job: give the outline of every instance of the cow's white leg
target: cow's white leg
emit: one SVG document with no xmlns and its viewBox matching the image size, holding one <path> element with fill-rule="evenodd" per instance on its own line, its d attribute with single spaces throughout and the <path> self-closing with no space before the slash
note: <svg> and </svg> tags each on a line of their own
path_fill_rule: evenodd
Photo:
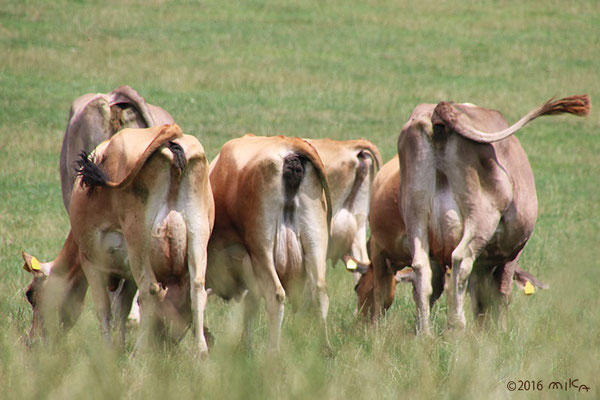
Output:
<svg viewBox="0 0 600 400">
<path fill-rule="evenodd" d="M 472 270 L 475 257 L 474 253 L 468 244 L 464 244 L 462 240 L 452 254 L 452 274 L 447 297 L 448 303 L 448 322 L 450 327 L 463 328 L 467 325 L 464 314 L 464 303 L 468 280 Z"/>
<path fill-rule="evenodd" d="M 81 254 L 82 269 L 88 281 L 94 304 L 95 309 L 100 325 L 102 336 L 107 344 L 111 343 L 110 333 L 111 317 L 111 312 L 110 301 L 107 290 L 107 278 L 106 274 L 97 269 L 85 255 Z"/>
<path fill-rule="evenodd" d="M 281 327 L 283 319 L 284 311 L 285 291 L 278 277 L 272 256 L 266 255 L 251 255 L 252 265 L 257 283 L 265 300 L 265 305 L 269 319 L 269 351 L 279 352 L 280 343 Z"/>
<path fill-rule="evenodd" d="M 418 238 L 414 238 L 412 243 L 413 245 L 413 259 L 412 263 L 413 273 L 413 297 L 416 304 L 417 314 L 416 328 L 417 334 L 432 335 L 432 330 L 430 316 L 430 298 L 433 291 L 431 282 L 432 274 L 429 256 L 429 248 L 427 242 L 423 242 Z"/>
<path fill-rule="evenodd" d="M 319 314 L 323 326 L 325 343 L 330 348 L 327 325 L 327 319 L 329 304 L 329 299 L 327 293 L 327 287 L 325 278 L 326 272 L 326 250 L 318 249 L 313 254 L 304 254 L 304 262 L 310 285 L 313 296 L 313 300 L 318 300 Z"/>
<path fill-rule="evenodd" d="M 200 355 L 204 355 L 208 353 L 208 348 L 204 334 L 204 312 L 207 300 L 207 293 L 205 287 L 205 281 L 207 262 L 207 254 L 206 247 L 208 240 L 208 234 L 201 236 L 199 241 L 192 232 L 191 237 L 188 243 L 188 266 L 190 274 L 192 309 L 196 343 Z"/>
</svg>

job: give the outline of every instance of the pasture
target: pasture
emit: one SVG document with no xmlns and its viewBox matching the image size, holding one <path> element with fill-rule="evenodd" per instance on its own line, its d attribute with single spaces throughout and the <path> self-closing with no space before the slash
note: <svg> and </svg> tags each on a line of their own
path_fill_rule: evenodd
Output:
<svg viewBox="0 0 600 400">
<path fill-rule="evenodd" d="M 165 0 L 4 0 L 0 5 L 0 318 L 0 386 L 4 398 L 94 399 L 117 398 L 277 398 L 572 398 L 591 399 L 600 397 L 600 187 L 600 117 L 593 105 L 600 100 L 600 4 L 595 1 L 444 1 L 396 2 L 374 1 L 250 1 L 246 2 Z M 414 335 L 415 308 L 409 285 L 400 286 L 387 317 L 372 331 L 355 320 L 353 279 L 340 265 L 328 266 L 329 324 L 333 353 L 325 355 L 316 339 L 319 329 L 316 316 L 293 312 L 286 306 L 280 356 L 266 356 L 267 320 L 263 311 L 256 325 L 254 349 L 249 353 L 236 350 L 242 326 L 242 305 L 210 297 L 205 320 L 216 340 L 208 360 L 196 360 L 190 333 L 177 347 L 160 349 L 152 354 L 132 354 L 133 334 L 125 352 L 112 351 L 103 344 L 89 293 L 84 314 L 61 342 L 27 348 L 23 341 L 32 318 L 24 291 L 31 276 L 21 269 L 23 249 L 45 261 L 55 258 L 70 228 L 62 202 L 58 169 L 60 148 L 71 102 L 85 92 L 107 92 L 126 83 L 151 103 L 167 109 L 186 133 L 198 137 L 211 160 L 226 141 L 246 133 L 340 139 L 365 138 L 378 145 L 385 162 L 395 154 L 398 134 L 416 104 L 446 100 L 473 103 L 502 111 L 510 124 L 549 98 L 589 92 L 593 107 L 588 119 L 565 116 L 540 118 L 517 133 L 534 170 L 539 203 L 537 226 L 521 258 L 521 265 L 552 288 L 529 297 L 515 290 L 507 331 L 481 331 L 467 312 L 467 329 L 459 334 L 447 332 L 445 295 L 433 309 L 435 337 L 423 338 Z M 550 382 L 573 379 L 590 387 L 588 391 L 550 389 Z M 517 382 L 517 391 L 507 390 L 510 381 Z"/>
</svg>

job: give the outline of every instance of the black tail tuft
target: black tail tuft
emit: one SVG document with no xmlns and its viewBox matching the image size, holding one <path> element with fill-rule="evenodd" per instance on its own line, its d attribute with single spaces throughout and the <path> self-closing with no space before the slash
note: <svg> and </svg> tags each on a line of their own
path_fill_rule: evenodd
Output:
<svg viewBox="0 0 600 400">
<path fill-rule="evenodd" d="M 293 197 L 296 193 L 301 182 L 304 176 L 305 168 L 305 164 L 307 160 L 296 154 L 290 154 L 284 158 L 283 169 L 282 173 L 284 181 L 286 193 L 289 197 Z"/>
<path fill-rule="evenodd" d="M 294 219 L 295 207 L 295 203 L 293 200 L 297 193 L 305 173 L 305 165 L 308 160 L 297 154 L 290 154 L 284 158 L 282 173 L 285 191 L 284 204 L 284 218 L 287 223 L 291 223 Z"/>
<path fill-rule="evenodd" d="M 178 171 L 181 176 L 184 171 L 187 164 L 185 153 L 182 147 L 178 144 L 174 142 L 170 141 L 166 145 L 173 154 L 174 158 L 174 166 Z"/>
<path fill-rule="evenodd" d="M 106 186 L 109 179 L 107 175 L 101 170 L 98 164 L 89 159 L 89 154 L 83 150 L 80 154 L 80 159 L 76 163 L 76 167 L 77 175 L 81 177 L 80 183 L 81 187 L 88 187 L 88 196 L 91 196 L 95 188 L 99 186 Z"/>
</svg>

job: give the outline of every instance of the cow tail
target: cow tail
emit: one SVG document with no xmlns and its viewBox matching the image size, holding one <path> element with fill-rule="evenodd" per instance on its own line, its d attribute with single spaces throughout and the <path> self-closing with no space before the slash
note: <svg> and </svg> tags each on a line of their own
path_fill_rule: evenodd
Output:
<svg viewBox="0 0 600 400">
<path fill-rule="evenodd" d="M 282 169 L 282 177 L 284 189 L 284 199 L 282 220 L 279 226 L 275 247 L 275 264 L 280 276 L 289 276 L 302 270 L 302 253 L 301 246 L 295 231 L 295 227 L 296 199 L 299 187 L 305 175 L 305 167 L 308 160 L 304 157 L 295 153 L 291 153 L 284 158 Z"/>
<path fill-rule="evenodd" d="M 100 168 L 99 163 L 95 162 L 86 151 L 82 151 L 79 156 L 79 159 L 76 163 L 77 167 L 77 176 L 81 177 L 80 184 L 81 188 L 88 187 L 88 196 L 91 196 L 96 187 L 106 187 L 109 179 L 105 172 Z"/>
<path fill-rule="evenodd" d="M 183 174 L 187 165 L 187 161 L 185 153 L 182 147 L 178 144 L 172 141 L 167 142 L 167 146 L 173 155 L 173 163 L 172 165 L 175 170 L 180 178 Z"/>
<path fill-rule="evenodd" d="M 327 211 L 326 210 L 327 216 L 328 234 L 331 235 L 332 209 L 332 204 L 330 191 L 327 177 L 324 165 L 315 148 L 308 142 L 298 138 L 298 145 L 295 152 L 312 164 L 316 172 L 324 192 L 325 196 Z"/>
</svg>

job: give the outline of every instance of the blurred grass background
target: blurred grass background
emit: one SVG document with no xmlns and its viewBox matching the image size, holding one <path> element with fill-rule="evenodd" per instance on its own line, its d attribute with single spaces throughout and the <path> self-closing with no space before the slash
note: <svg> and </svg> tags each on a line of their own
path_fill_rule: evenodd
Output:
<svg viewBox="0 0 600 400">
<path fill-rule="evenodd" d="M 437 335 L 428 339 L 414 336 L 414 306 L 409 286 L 401 286 L 389 314 L 374 331 L 355 322 L 352 278 L 341 267 L 328 269 L 330 304 L 329 325 L 334 354 L 326 357 L 319 346 L 316 318 L 286 309 L 280 357 L 265 357 L 266 315 L 262 315 L 256 326 L 254 351 L 248 354 L 235 351 L 241 328 L 241 306 L 211 298 L 207 311 L 208 324 L 217 340 L 208 361 L 194 360 L 190 336 L 179 346 L 148 354 L 116 353 L 103 346 L 90 300 L 77 326 L 61 342 L 27 349 L 22 340 L 31 321 L 31 311 L 23 292 L 31 278 L 21 268 L 22 248 L 44 260 L 55 258 L 70 227 L 61 201 L 58 159 L 71 101 L 85 92 L 107 92 L 124 83 L 133 87 L 149 102 L 167 109 L 186 133 L 199 137 L 211 159 L 226 141 L 248 132 L 335 139 L 366 138 L 378 145 L 385 161 L 393 156 L 400 129 L 417 103 L 447 100 L 470 102 L 502 111 L 511 123 L 548 98 L 589 92 L 593 102 L 600 98 L 600 3 L 594 0 L 470 1 L 258 1 L 112 0 L 80 1 L 5 0 L 0 3 L 0 317 L 0 386 L 6 398 L 92 399 L 121 398 L 449 398 L 598 398 L 600 394 L 600 261 L 600 119 L 594 108 L 589 118 L 550 117 L 537 120 L 518 134 L 535 172 L 540 207 L 537 227 L 522 257 L 522 265 L 552 287 L 529 298 L 515 292 L 507 332 L 481 332 L 471 324 L 462 335 L 447 335 L 445 297 L 433 308 Z M 545 388 L 542 392 L 510 392 L 505 388 L 510 380 L 541 380 Z M 572 378 L 591 387 L 590 392 L 548 390 L 548 383 Z"/>
</svg>

